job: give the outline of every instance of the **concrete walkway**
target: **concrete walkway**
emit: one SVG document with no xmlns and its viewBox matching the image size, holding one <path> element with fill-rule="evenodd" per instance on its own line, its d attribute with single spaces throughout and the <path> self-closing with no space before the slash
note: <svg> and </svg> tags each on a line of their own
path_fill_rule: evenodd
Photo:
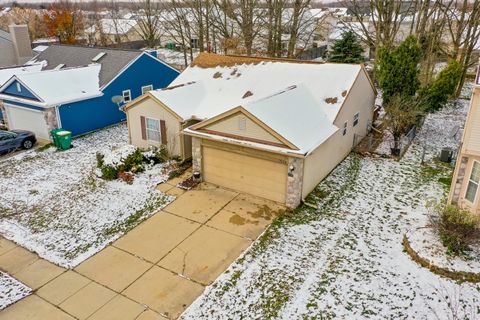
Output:
<svg viewBox="0 0 480 320">
<path fill-rule="evenodd" d="M 0 269 L 34 289 L 34 293 L 0 312 L 0 319 L 117 319 L 175 319 L 202 293 L 206 285 L 211 284 L 263 231 L 284 207 L 265 200 L 203 183 L 193 190 L 186 192 L 175 187 L 180 179 L 174 179 L 158 187 L 161 191 L 178 196 L 175 201 L 110 245 L 72 270 L 62 269 L 5 239 L 0 238 Z"/>
</svg>

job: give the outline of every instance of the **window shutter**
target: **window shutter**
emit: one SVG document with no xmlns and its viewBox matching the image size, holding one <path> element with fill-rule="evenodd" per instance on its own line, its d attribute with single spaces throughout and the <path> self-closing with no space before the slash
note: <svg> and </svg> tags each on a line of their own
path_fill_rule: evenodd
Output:
<svg viewBox="0 0 480 320">
<path fill-rule="evenodd" d="M 140 117 L 141 123 L 141 130 L 142 138 L 143 140 L 147 140 L 146 129 L 146 121 L 144 116 L 142 116 Z"/>
<path fill-rule="evenodd" d="M 161 138 L 161 143 L 164 145 L 168 144 L 167 143 L 166 129 L 166 125 L 164 120 L 160 120 L 160 124 Z"/>
</svg>

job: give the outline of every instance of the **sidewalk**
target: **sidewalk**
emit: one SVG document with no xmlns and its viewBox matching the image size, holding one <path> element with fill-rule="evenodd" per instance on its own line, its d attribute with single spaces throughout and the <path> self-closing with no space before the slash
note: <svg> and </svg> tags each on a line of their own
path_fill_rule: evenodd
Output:
<svg viewBox="0 0 480 320">
<path fill-rule="evenodd" d="M 206 184 L 186 192 L 175 187 L 178 181 L 174 179 L 159 186 L 159 190 L 178 197 L 175 201 L 110 245 L 72 270 L 67 270 L 54 265 L 7 240 L 0 238 L 0 268 L 32 288 L 34 293 L 0 312 L 0 319 L 175 319 L 203 292 L 206 285 L 211 284 L 264 230 L 284 207 L 269 201 Z"/>
</svg>

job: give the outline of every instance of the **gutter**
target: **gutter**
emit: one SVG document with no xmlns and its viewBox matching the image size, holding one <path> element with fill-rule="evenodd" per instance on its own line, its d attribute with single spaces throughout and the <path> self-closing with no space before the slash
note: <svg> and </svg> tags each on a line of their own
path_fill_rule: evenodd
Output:
<svg viewBox="0 0 480 320">
<path fill-rule="evenodd" d="M 100 94 L 91 95 L 74 99 L 65 101 L 55 102 L 49 103 L 36 101 L 17 97 L 8 95 L 0 94 L 0 100 L 4 100 L 22 103 L 40 107 L 45 108 L 60 106 L 65 104 L 78 102 L 80 101 L 87 100 L 103 96 L 103 92 L 98 93 Z"/>
<path fill-rule="evenodd" d="M 298 151 L 288 150 L 283 148 L 277 147 L 270 147 L 257 143 L 248 142 L 236 140 L 231 138 L 223 137 L 219 137 L 214 135 L 198 132 L 187 128 L 183 130 L 184 134 L 195 137 L 208 139 L 209 140 L 224 142 L 241 146 L 247 146 L 253 149 L 270 152 L 283 155 L 299 158 L 304 158 L 308 154 L 305 152 L 300 150 Z"/>
</svg>

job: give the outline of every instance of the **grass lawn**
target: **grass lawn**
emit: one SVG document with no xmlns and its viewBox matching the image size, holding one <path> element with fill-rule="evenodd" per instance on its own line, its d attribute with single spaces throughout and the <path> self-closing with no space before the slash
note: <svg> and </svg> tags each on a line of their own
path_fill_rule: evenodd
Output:
<svg viewBox="0 0 480 320">
<path fill-rule="evenodd" d="M 21 283 L 7 274 L 0 271 L 0 310 L 1 310 L 21 299 L 27 296 L 32 292 L 30 288 Z"/>
<path fill-rule="evenodd" d="M 301 206 L 293 214 L 279 218 L 273 224 L 245 255 L 238 260 L 184 313 L 183 319 L 213 318 L 218 319 L 328 319 L 332 318 L 345 319 L 473 319 L 479 317 L 480 285 L 470 283 L 459 283 L 436 275 L 412 261 L 403 250 L 402 237 L 408 230 L 426 225 L 428 218 L 427 201 L 442 201 L 446 195 L 453 167 L 434 160 L 443 146 L 458 147 L 459 137 L 454 138 L 449 135 L 456 125 L 462 126 L 469 101 L 462 100 L 459 104 L 428 116 L 419 134 L 402 160 L 398 161 L 389 158 L 349 156 L 312 193 L 307 200 L 319 209 L 314 209 L 309 206 Z M 421 164 L 423 144 L 428 146 L 425 164 Z"/>
<path fill-rule="evenodd" d="M 19 154 L 0 162 L 0 217 L 0 234 L 37 253 L 44 258 L 63 267 L 73 267 L 98 251 L 152 214 L 174 199 L 155 190 L 157 184 L 166 180 L 167 176 L 161 173 L 162 165 L 149 166 L 144 173 L 136 175 L 133 184 L 129 185 L 121 181 L 104 181 L 96 176 L 96 152 L 108 153 L 127 144 L 127 125 L 122 124 L 86 136 L 73 141 L 74 148 L 67 151 L 58 151 L 53 147 L 38 151 L 34 150 Z"/>
</svg>

